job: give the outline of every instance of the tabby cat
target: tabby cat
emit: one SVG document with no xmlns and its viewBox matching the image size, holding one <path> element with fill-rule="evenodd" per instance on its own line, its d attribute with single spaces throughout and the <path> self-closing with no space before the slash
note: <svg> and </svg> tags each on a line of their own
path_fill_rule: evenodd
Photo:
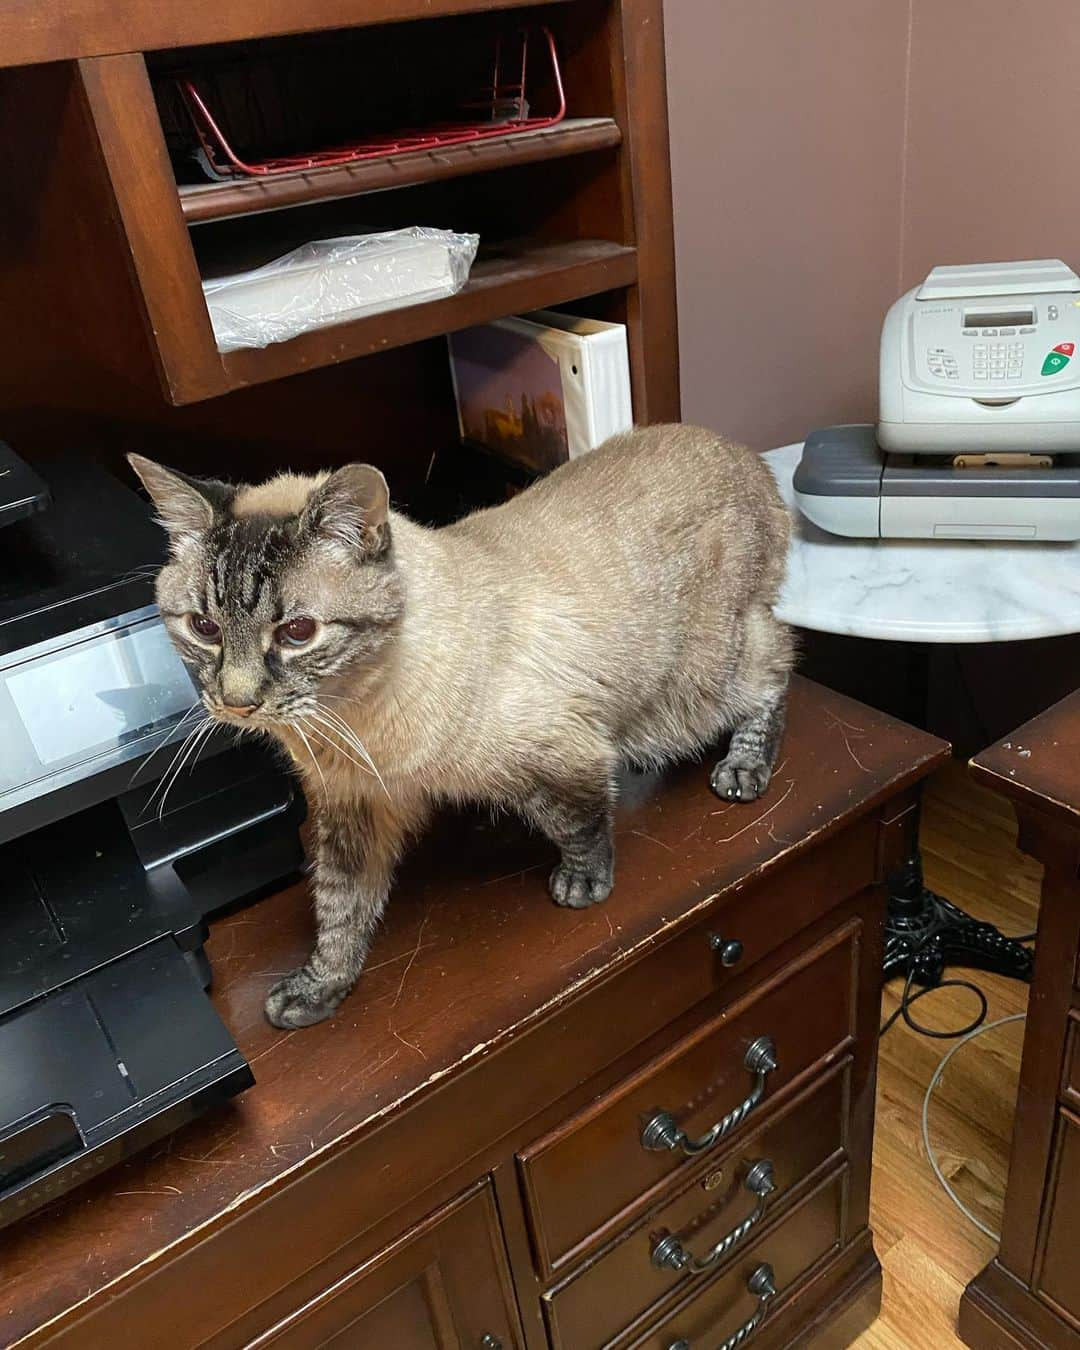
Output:
<svg viewBox="0 0 1080 1350">
<path fill-rule="evenodd" d="M 428 529 L 389 509 L 387 482 L 375 468 L 360 463 L 312 476 L 281 475 L 255 487 L 196 480 L 137 456 L 130 457 L 170 536 L 170 559 L 157 578 L 157 601 L 173 642 L 196 679 L 211 719 L 267 733 L 286 746 L 298 768 L 314 814 L 316 943 L 308 961 L 271 988 L 265 1013 L 277 1027 L 300 1027 L 326 1018 L 348 994 L 361 971 L 401 850 L 439 802 L 480 802 L 513 809 L 550 839 L 562 855 L 549 880 L 555 902 L 577 909 L 606 899 L 613 886 L 612 820 L 617 769 L 623 764 L 650 766 L 694 753 L 730 731 L 730 746 L 709 779 L 719 796 L 749 802 L 766 790 L 782 732 L 793 641 L 771 612 L 783 571 L 790 522 L 767 467 L 754 453 L 699 428 L 663 424 L 631 431 L 560 467 L 508 502 L 440 529 Z"/>
</svg>

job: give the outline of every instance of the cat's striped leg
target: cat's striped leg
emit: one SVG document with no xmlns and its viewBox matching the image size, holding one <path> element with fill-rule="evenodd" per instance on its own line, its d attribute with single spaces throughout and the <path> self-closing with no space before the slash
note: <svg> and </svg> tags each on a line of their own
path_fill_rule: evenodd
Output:
<svg viewBox="0 0 1080 1350">
<path fill-rule="evenodd" d="M 561 861 L 550 876 L 549 890 L 556 903 L 571 908 L 583 908 L 606 899 L 613 888 L 613 850 L 614 756 L 598 760 L 586 770 L 578 770 L 571 776 L 547 774 L 521 802 L 522 813 L 560 849 Z"/>
<path fill-rule="evenodd" d="M 275 1026 L 292 1028 L 310 1025 L 328 1017 L 350 992 L 364 965 L 371 937 L 385 907 L 393 871 L 408 833 L 419 825 L 417 816 L 408 814 L 383 801 L 324 801 L 318 809 L 316 822 L 317 848 L 313 885 L 317 931 L 316 944 L 307 962 L 273 986 L 265 1003 L 266 1017 Z"/>
<path fill-rule="evenodd" d="M 726 756 L 715 766 L 710 777 L 710 785 L 715 793 L 726 800 L 753 801 L 762 795 L 767 789 L 777 757 L 784 729 L 787 691 L 786 684 L 779 691 L 770 694 L 756 710 L 734 728 Z"/>
</svg>

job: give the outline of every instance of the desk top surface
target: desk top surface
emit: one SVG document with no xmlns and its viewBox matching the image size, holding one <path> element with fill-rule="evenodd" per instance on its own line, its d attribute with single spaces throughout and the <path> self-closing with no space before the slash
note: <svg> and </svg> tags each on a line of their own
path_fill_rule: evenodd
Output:
<svg viewBox="0 0 1080 1350">
<path fill-rule="evenodd" d="M 1068 696 L 973 758 L 971 765 L 974 776 L 1003 795 L 1035 807 L 1080 830 L 1080 696 L 1080 692 Z"/>
<path fill-rule="evenodd" d="M 1080 632 L 1080 543 L 1050 543 L 857 539 L 831 535 L 803 517 L 795 508 L 792 479 L 803 450 L 800 442 L 764 454 L 796 519 L 787 575 L 776 613 L 785 621 L 811 630 L 882 639 L 943 643 L 1001 642 Z"/>
<path fill-rule="evenodd" d="M 616 884 L 610 901 L 582 912 L 559 909 L 546 894 L 551 848 L 509 819 L 447 817 L 406 863 L 358 988 L 332 1021 L 286 1034 L 266 1024 L 261 1006 L 269 984 L 305 957 L 312 932 L 307 888 L 297 886 L 215 923 L 208 948 L 215 974 L 214 1001 L 254 1070 L 256 1085 L 229 1107 L 210 1114 L 0 1235 L 0 1343 L 15 1342 L 52 1320 L 76 1317 L 180 1249 L 199 1239 L 196 1230 L 252 1205 L 304 1169 L 370 1132 L 387 1113 L 434 1091 L 543 1017 L 684 928 L 705 905 L 774 869 L 928 772 L 948 751 L 943 742 L 818 686 L 796 678 L 780 762 L 766 798 L 748 805 L 721 803 L 706 787 L 711 759 L 629 782 L 618 814 Z"/>
</svg>

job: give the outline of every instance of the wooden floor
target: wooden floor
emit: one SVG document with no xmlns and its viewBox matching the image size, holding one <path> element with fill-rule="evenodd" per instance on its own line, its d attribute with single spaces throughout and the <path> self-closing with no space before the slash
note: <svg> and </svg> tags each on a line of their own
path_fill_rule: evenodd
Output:
<svg viewBox="0 0 1080 1350">
<path fill-rule="evenodd" d="M 989 1259 L 996 1246 L 958 1211 L 933 1176 L 921 1139 L 921 1110 L 926 1087 L 940 1059 L 953 1043 L 920 1037 L 900 1021 L 882 1038 L 871 1213 L 877 1251 L 885 1271 L 882 1316 L 855 1344 L 862 1350 L 944 1350 L 961 1344 L 955 1332 L 959 1298 L 966 1283 Z M 930 781 L 925 799 L 922 839 L 927 884 L 976 915 L 992 921 L 1009 934 L 1035 929 L 1041 868 L 1016 850 L 1014 817 L 1001 799 L 971 783 L 962 764 L 952 763 Z M 959 1050 L 935 1091 L 930 1110 L 930 1138 L 942 1170 L 964 1202 L 990 1229 L 999 1230 L 1024 1023 L 1018 1022 L 991 1031 Z M 931 1027 L 948 1028 L 970 1021 L 978 1011 L 977 1000 L 969 991 L 948 989 L 919 1000 L 911 1014 Z M 1026 1010 L 1027 987 L 997 976 L 971 973 L 988 997 L 990 1020 Z M 884 1014 L 898 1006 L 899 981 L 885 990 Z"/>
</svg>

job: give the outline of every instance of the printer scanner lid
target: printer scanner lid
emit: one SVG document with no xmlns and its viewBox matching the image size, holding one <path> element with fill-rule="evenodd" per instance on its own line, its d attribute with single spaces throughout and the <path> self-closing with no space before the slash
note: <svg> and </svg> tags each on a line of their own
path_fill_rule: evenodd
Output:
<svg viewBox="0 0 1080 1350">
<path fill-rule="evenodd" d="M 938 301 L 948 299 L 1080 291 L 1080 277 L 1061 260 L 1044 259 L 1026 261 L 933 267 L 914 298 L 920 301 Z"/>
</svg>

